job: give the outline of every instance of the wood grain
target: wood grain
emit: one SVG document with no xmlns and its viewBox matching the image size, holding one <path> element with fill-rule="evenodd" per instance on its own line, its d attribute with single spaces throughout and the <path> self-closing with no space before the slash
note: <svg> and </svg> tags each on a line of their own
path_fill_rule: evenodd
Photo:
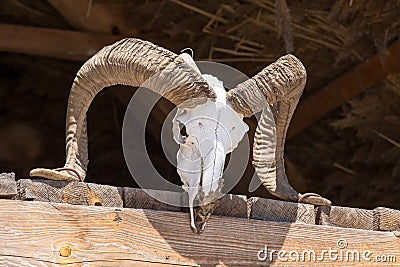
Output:
<svg viewBox="0 0 400 267">
<path fill-rule="evenodd" d="M 18 182 L 19 194 L 18 199 L 23 200 L 31 200 L 60 203 L 66 203 L 78 205 L 106 206 L 111 207 L 123 207 L 123 202 L 122 197 L 118 188 L 110 186 L 89 183 L 77 182 L 46 180 L 42 180 L 20 179 Z"/>
<path fill-rule="evenodd" d="M 243 195 L 239 195 L 227 194 L 220 199 L 219 204 L 216 208 L 213 213 L 214 215 L 218 215 L 231 217 L 244 218 L 248 218 L 248 212 L 247 197 Z"/>
<path fill-rule="evenodd" d="M 181 203 L 181 194 L 174 192 L 170 192 L 158 190 L 154 190 L 146 189 L 146 192 L 142 189 L 136 188 L 123 188 L 124 202 L 124 207 L 128 208 L 143 209 L 163 210 L 168 211 L 180 211 L 180 207 L 178 206 L 169 205 L 165 203 L 161 202 L 151 196 L 156 196 L 160 199 L 168 199 L 173 198 L 177 200 Z"/>
<path fill-rule="evenodd" d="M 373 210 L 373 211 L 375 226 L 374 230 L 387 231 L 399 231 L 400 229 L 400 211 L 388 208 L 382 207 L 378 207 Z"/>
<path fill-rule="evenodd" d="M 372 210 L 368 210 L 355 208 L 335 206 L 330 207 L 326 206 L 318 207 L 317 224 L 333 226 L 340 227 L 352 228 L 370 230 L 376 230 L 374 226 L 374 215 Z"/>
<path fill-rule="evenodd" d="M 400 211 L 382 207 L 371 210 L 337 206 L 327 207 L 315 207 L 311 205 L 260 198 L 248 198 L 240 195 L 226 194 L 220 201 L 213 214 L 230 217 L 245 218 L 279 222 L 295 222 L 324 225 L 339 227 L 381 231 L 400 231 Z M 188 201 L 186 193 L 172 192 L 157 190 L 149 190 L 151 195 L 138 188 L 119 188 L 111 186 L 87 183 L 44 180 L 19 179 L 17 187 L 11 190 L 18 195 L 12 195 L 13 199 L 28 200 L 84 205 L 116 207 L 125 207 L 129 208 L 189 212 L 187 207 Z M 10 188 L 10 178 L 15 183 L 14 176 L 4 173 L 0 177 L 9 177 L 0 181 L 0 188 Z M 159 199 L 167 199 L 176 202 L 178 206 L 169 205 L 152 197 L 157 195 Z M 10 197 L 9 193 L 4 193 L 2 198 Z"/>
<path fill-rule="evenodd" d="M 0 229 L 7 229 L 0 232 L 0 260 L 7 266 L 58 266 L 62 265 L 75 266 L 161 266 L 161 264 L 180 266 L 213 266 L 217 265 L 234 266 L 265 266 L 271 264 L 267 261 L 260 261 L 257 257 L 258 252 L 267 246 L 268 251 L 276 250 L 295 251 L 313 250 L 320 256 L 322 251 L 329 248 L 338 250 L 337 241 L 341 239 L 347 241 L 347 247 L 343 249 L 344 254 L 349 250 L 362 252 L 368 250 L 374 255 L 395 255 L 398 264 L 400 260 L 400 240 L 391 232 L 382 232 L 292 223 L 283 223 L 214 216 L 210 219 L 206 231 L 200 235 L 193 234 L 188 226 L 189 216 L 183 213 L 160 211 L 71 205 L 65 204 L 8 200 L 0 200 Z M 358 266 L 366 261 L 334 262 L 327 255 L 318 262 L 311 261 L 289 262 L 279 261 L 275 256 L 272 266 L 299 266 Z"/>
<path fill-rule="evenodd" d="M 0 198 L 12 198 L 16 196 L 17 194 L 17 185 L 15 179 L 15 174 L 13 173 L 0 173 Z"/>
<path fill-rule="evenodd" d="M 269 199 L 265 199 L 256 197 L 251 197 L 248 202 L 249 208 L 250 218 L 255 219 L 271 221 L 280 222 L 300 222 L 310 224 L 315 224 L 316 217 L 315 216 L 314 205 L 290 202 L 286 202 Z"/>
<path fill-rule="evenodd" d="M 147 189 L 145 190 L 137 188 L 123 188 L 124 203 L 124 207 L 128 208 L 145 209 L 172 211 L 181 211 L 188 212 L 188 202 L 187 194 L 185 193 L 171 192 L 159 190 L 151 190 Z M 219 204 L 214 211 L 213 214 L 222 216 L 246 218 L 248 217 L 247 212 L 247 200 L 246 196 L 229 194 L 227 194 L 220 199 Z M 164 203 L 156 199 L 170 199 L 169 203 L 175 202 L 177 199 L 180 206 L 175 206 Z M 153 198 L 154 195 L 157 198 Z"/>
<path fill-rule="evenodd" d="M 318 207 L 317 218 L 317 224 L 340 227 L 360 229 L 380 231 L 400 231 L 400 211 L 388 208 L 380 207 L 370 210 L 347 207 L 334 206 L 330 207 L 323 206 L 325 207 Z"/>
</svg>

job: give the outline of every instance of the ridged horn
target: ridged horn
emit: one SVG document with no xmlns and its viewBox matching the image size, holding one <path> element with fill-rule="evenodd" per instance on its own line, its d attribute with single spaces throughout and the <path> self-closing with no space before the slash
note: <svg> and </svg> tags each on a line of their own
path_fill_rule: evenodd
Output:
<svg viewBox="0 0 400 267">
<path fill-rule="evenodd" d="M 303 92 L 307 76 L 305 68 L 299 59 L 292 55 L 287 55 L 280 58 L 275 62 L 269 65 L 256 75 L 228 92 L 227 97 L 235 111 L 247 117 L 263 110 L 260 120 L 256 130 L 253 147 L 253 165 L 258 176 L 269 192 L 283 199 L 294 201 L 300 201 L 309 202 L 316 204 L 330 205 L 330 201 L 314 194 L 307 194 L 303 195 L 297 192 L 289 183 L 286 174 L 284 164 L 284 148 L 286 135 L 289 124 L 298 102 Z M 276 144 L 275 151 L 273 148 L 273 130 L 270 126 L 272 118 L 264 110 L 269 105 L 271 105 L 276 127 Z"/>
<path fill-rule="evenodd" d="M 302 92 L 306 82 L 306 71 L 299 59 L 292 55 L 287 55 L 282 57 L 265 68 L 252 78 L 241 83 L 227 93 L 227 97 L 235 111 L 247 117 L 249 117 L 262 110 L 267 106 L 289 98 L 299 92 Z"/>
<path fill-rule="evenodd" d="M 94 97 L 105 87 L 120 84 L 135 87 L 144 86 L 163 96 L 176 105 L 180 104 L 189 99 L 200 98 L 216 98 L 215 94 L 204 79 L 186 63 L 183 58 L 170 51 L 146 41 L 132 38 L 127 38 L 105 47 L 98 52 L 83 65 L 76 75 L 70 93 L 68 104 L 66 123 L 66 166 L 57 170 L 37 169 L 31 171 L 30 176 L 42 176 L 50 179 L 65 180 L 83 180 L 86 174 L 88 159 L 86 124 L 86 113 Z"/>
</svg>

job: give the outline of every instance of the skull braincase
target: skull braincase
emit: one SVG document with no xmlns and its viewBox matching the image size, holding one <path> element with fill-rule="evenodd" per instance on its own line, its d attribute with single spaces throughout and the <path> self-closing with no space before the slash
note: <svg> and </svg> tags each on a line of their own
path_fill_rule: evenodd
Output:
<svg viewBox="0 0 400 267">
<path fill-rule="evenodd" d="M 206 79 L 216 92 L 218 96 L 216 101 L 208 99 L 204 103 L 191 108 L 178 108 L 177 112 L 173 120 L 173 133 L 175 141 L 180 145 L 177 155 L 177 170 L 183 183 L 183 187 L 189 194 L 189 200 L 194 198 L 198 191 L 199 184 L 206 195 L 211 191 L 215 191 L 222 175 L 226 154 L 233 151 L 248 130 L 248 126 L 243 121 L 243 117 L 235 112 L 225 100 L 225 91 L 221 82 L 214 77 L 207 75 Z M 186 134 L 182 136 L 181 131 L 184 126 Z"/>
</svg>

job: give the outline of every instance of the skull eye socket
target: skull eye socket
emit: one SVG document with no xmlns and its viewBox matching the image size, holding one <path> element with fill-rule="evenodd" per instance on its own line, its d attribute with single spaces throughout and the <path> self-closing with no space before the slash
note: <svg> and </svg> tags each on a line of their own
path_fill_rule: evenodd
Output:
<svg viewBox="0 0 400 267">
<path fill-rule="evenodd" d="M 184 124 L 180 123 L 179 125 L 180 131 L 181 136 L 184 137 L 188 137 L 188 135 L 186 131 L 186 126 Z"/>
</svg>

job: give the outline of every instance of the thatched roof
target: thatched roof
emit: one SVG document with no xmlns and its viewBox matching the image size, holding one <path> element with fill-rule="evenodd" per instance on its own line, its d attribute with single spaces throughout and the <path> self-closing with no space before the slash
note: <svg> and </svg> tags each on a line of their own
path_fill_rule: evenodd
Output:
<svg viewBox="0 0 400 267">
<path fill-rule="evenodd" d="M 400 4 L 396 1 L 353 0 L 335 1 L 236 0 L 200 1 L 178 0 L 148 1 L 112 1 L 104 0 L 70 1 L 75 9 L 70 10 L 64 0 L 3 0 L 0 4 L 0 23 L 7 24 L 121 36 L 133 36 L 152 41 L 176 52 L 190 46 L 195 52 L 195 59 L 221 62 L 235 67 L 250 76 L 256 73 L 283 54 L 293 53 L 303 61 L 308 73 L 308 82 L 301 102 L 328 87 L 335 79 L 343 77 L 354 67 L 377 55 L 380 60 L 369 65 L 369 70 L 382 69 L 391 57 L 386 51 L 387 46 L 400 41 Z M 397 181 L 400 175 L 400 112 L 398 105 L 400 98 L 400 69 L 393 68 L 381 75 L 384 79 L 363 89 L 360 95 L 346 100 L 343 106 L 339 101 L 334 111 L 325 110 L 322 118 L 298 133 L 287 142 L 287 153 L 289 178 L 298 189 L 304 191 L 316 191 L 330 198 L 336 205 L 371 207 L 379 205 L 400 208 Z M 75 74 L 82 62 L 48 58 L 45 54 L 33 56 L 11 53 L 12 49 L 0 53 L 0 124 L 0 137 L 4 145 L 0 150 L 0 170 L 16 170 L 20 176 L 26 176 L 29 169 L 36 166 L 55 167 L 64 163 L 64 118 L 69 87 Z M 128 88 L 109 89 L 96 99 L 89 113 L 89 132 L 91 161 L 89 177 L 97 182 L 133 185 L 124 163 L 120 145 L 121 125 L 125 107 L 133 92 Z M 159 157 L 160 151 L 157 146 L 149 146 L 151 157 L 164 176 L 176 181 L 176 173 L 166 160 Z M 245 194 L 252 171 L 251 167 L 233 193 Z M 359 77 L 351 77 L 341 83 L 343 91 L 352 90 L 351 83 Z M 324 110 L 326 104 L 336 101 L 330 97 L 314 109 Z M 157 143 L 157 133 L 149 137 L 149 144 Z M 265 189 L 259 189 L 255 194 L 266 195 Z M 123 177 L 118 183 L 108 177 Z M 364 75 L 371 76 L 378 75 L 373 71 Z M 365 84 L 359 80 L 361 88 Z"/>
</svg>

